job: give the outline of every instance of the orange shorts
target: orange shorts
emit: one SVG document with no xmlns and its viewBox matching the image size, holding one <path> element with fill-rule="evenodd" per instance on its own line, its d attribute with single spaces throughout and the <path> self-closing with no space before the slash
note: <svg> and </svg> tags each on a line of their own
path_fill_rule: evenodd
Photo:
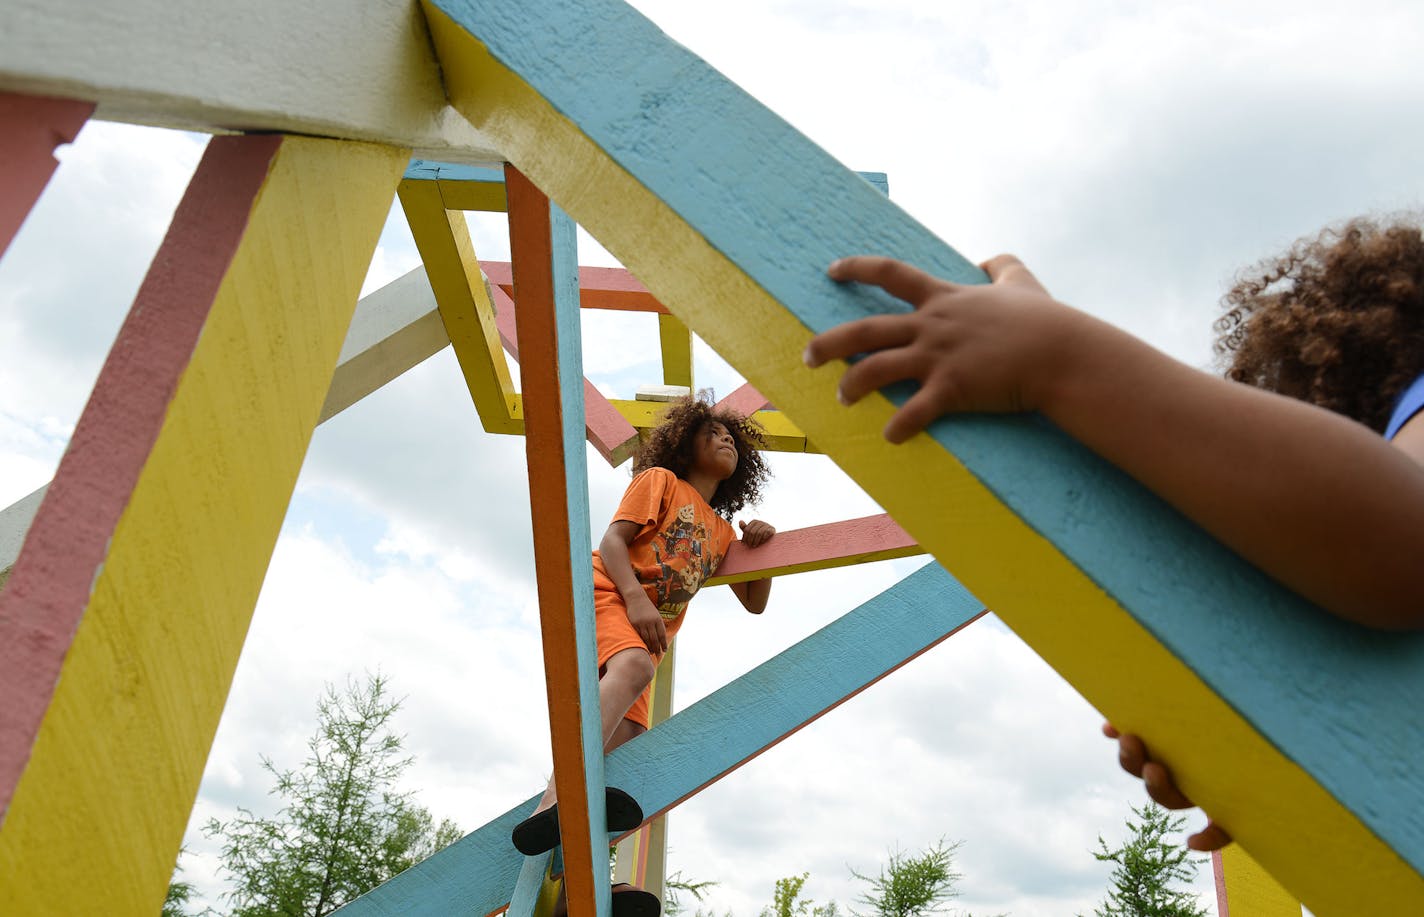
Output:
<svg viewBox="0 0 1424 917">
<path fill-rule="evenodd" d="M 621 595 L 615 590 L 595 588 L 595 624 L 598 661 L 600 672 L 609 659 L 617 653 L 627 649 L 638 649 L 648 652 L 645 642 L 637 633 L 628 619 L 626 605 Z M 645 728 L 650 728 L 650 701 L 652 686 L 650 685 L 633 703 L 623 717 Z M 672 622 L 665 621 L 669 642 L 680 627 L 684 614 Z M 655 666 L 660 662 L 663 654 L 659 653 L 649 653 Z"/>
</svg>

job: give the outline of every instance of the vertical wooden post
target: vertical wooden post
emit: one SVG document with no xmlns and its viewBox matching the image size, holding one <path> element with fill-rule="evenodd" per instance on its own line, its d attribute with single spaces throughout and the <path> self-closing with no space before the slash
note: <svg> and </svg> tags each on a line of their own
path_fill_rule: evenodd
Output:
<svg viewBox="0 0 1424 917">
<path fill-rule="evenodd" d="M 602 729 L 599 709 L 586 471 L 578 277 L 574 223 L 515 168 L 505 167 L 516 299 L 533 533 L 555 777 L 558 790 L 566 887 L 571 914 L 606 916 L 609 905 Z"/>
</svg>

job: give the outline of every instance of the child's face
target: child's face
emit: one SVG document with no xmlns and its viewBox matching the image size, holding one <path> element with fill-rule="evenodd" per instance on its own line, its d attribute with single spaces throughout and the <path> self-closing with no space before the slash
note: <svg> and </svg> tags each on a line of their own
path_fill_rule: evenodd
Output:
<svg viewBox="0 0 1424 917">
<path fill-rule="evenodd" d="M 735 439 L 722 423 L 710 420 L 699 429 L 694 446 L 693 466 L 697 470 L 711 475 L 720 480 L 726 480 L 735 472 L 739 459 Z"/>
</svg>

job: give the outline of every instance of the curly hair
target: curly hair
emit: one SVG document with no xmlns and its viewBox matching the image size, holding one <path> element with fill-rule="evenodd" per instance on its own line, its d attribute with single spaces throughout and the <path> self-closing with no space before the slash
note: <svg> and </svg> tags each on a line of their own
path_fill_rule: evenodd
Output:
<svg viewBox="0 0 1424 917">
<path fill-rule="evenodd" d="M 718 485 L 709 505 L 716 513 L 730 520 L 733 514 L 745 506 L 759 502 L 761 487 L 770 477 L 770 470 L 760 451 L 765 446 L 762 428 L 754 421 L 728 409 L 717 409 L 712 405 L 710 392 L 702 391 L 696 397 L 688 396 L 674 401 L 638 448 L 633 465 L 634 476 L 654 466 L 668 469 L 680 478 L 684 478 L 693 463 L 697 434 L 710 422 L 720 422 L 733 436 L 738 454 L 738 464 L 732 475 Z"/>
<path fill-rule="evenodd" d="M 1244 272 L 1223 299 L 1224 313 L 1214 322 L 1216 355 L 1228 378 L 1303 400 L 1349 417 L 1383 433 L 1398 394 L 1424 370 L 1424 239 L 1418 224 L 1401 220 L 1384 224 L 1360 218 L 1296 242 L 1283 256 L 1267 259 Z"/>
</svg>

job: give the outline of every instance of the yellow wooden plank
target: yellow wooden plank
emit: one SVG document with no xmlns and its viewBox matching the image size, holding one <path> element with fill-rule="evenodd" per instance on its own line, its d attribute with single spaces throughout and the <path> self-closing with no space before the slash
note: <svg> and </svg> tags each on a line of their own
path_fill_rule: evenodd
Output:
<svg viewBox="0 0 1424 917">
<path fill-rule="evenodd" d="M 1221 917 L 1301 917 L 1302 909 L 1299 901 L 1284 888 L 1238 844 L 1231 844 L 1220 851 L 1221 867 L 1228 907 Z"/>
<path fill-rule="evenodd" d="M 447 210 L 436 182 L 427 180 L 404 180 L 399 185 L 400 198 L 438 304 L 440 314 L 466 380 L 467 386 L 486 431 L 498 433 L 523 433 L 523 422 L 511 414 L 513 383 L 498 332 L 495 310 L 479 270 L 463 212 Z"/>
<path fill-rule="evenodd" d="M 691 333 L 684 323 L 674 315 L 660 313 L 658 320 L 664 384 L 693 387 L 692 344 Z"/>
<path fill-rule="evenodd" d="M 120 517 L 27 764 L 0 830 L 0 913 L 16 917 L 57 914 L 156 914 L 161 905 L 264 574 L 370 260 L 409 151 L 364 144 L 286 137 L 273 164 L 143 469 Z"/>
</svg>

